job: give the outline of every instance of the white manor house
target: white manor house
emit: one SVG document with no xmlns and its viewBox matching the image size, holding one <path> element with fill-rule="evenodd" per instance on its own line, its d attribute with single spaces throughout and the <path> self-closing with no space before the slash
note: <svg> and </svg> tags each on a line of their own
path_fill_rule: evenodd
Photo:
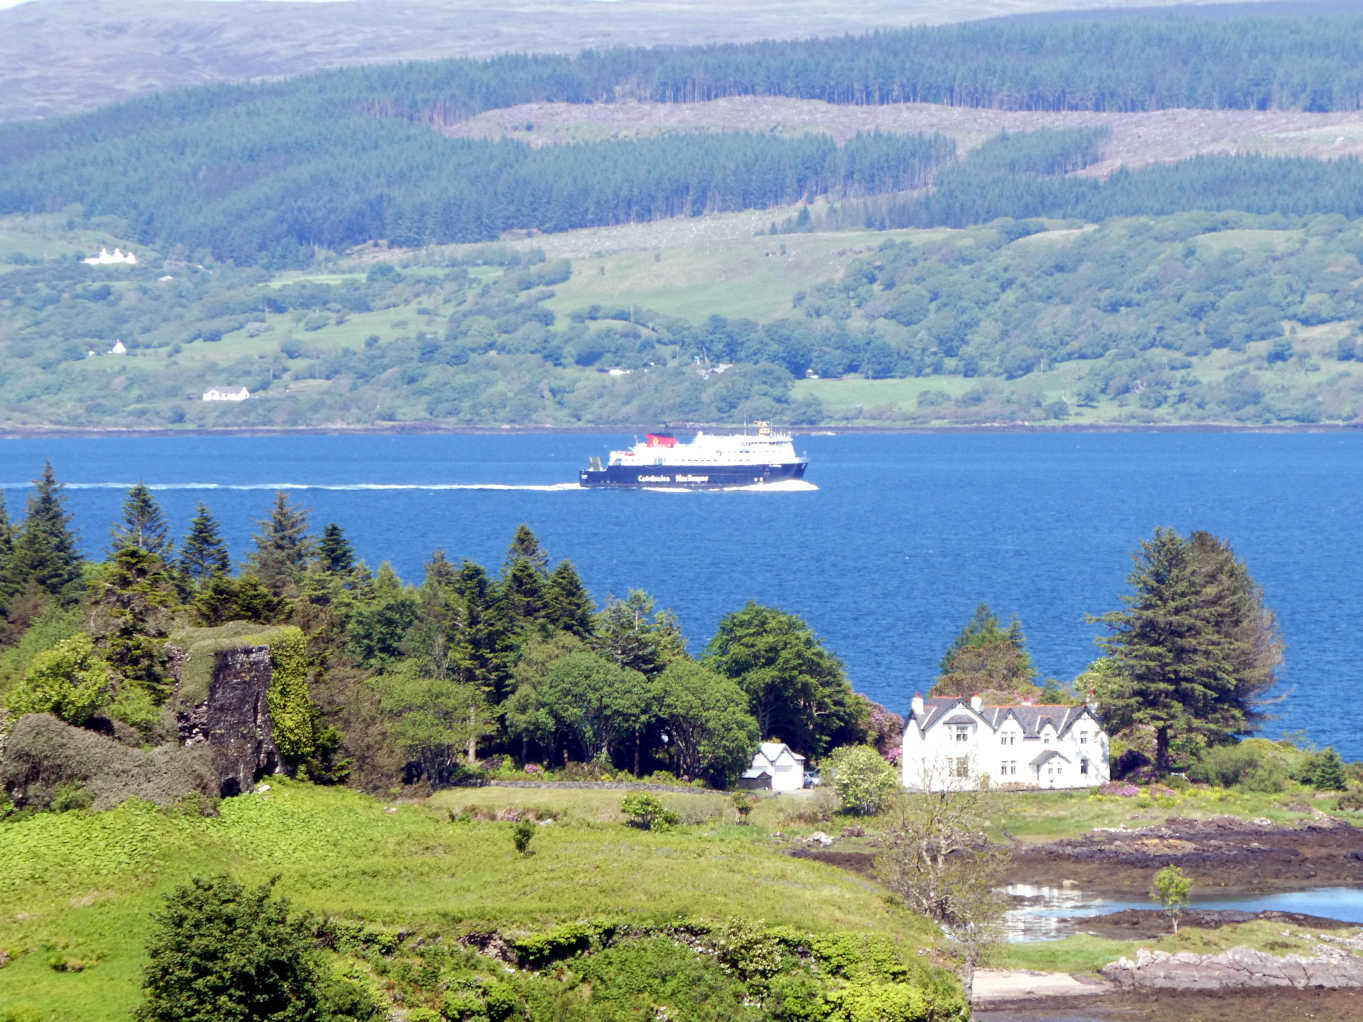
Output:
<svg viewBox="0 0 1363 1022">
<path fill-rule="evenodd" d="M 901 760 L 903 785 L 913 790 L 974 789 L 985 776 L 990 787 L 1059 789 L 1093 787 L 1109 781 L 1109 739 L 1091 705 L 1032 704 L 984 705 L 981 698 L 924 697 L 915 695 L 906 725 Z"/>
</svg>

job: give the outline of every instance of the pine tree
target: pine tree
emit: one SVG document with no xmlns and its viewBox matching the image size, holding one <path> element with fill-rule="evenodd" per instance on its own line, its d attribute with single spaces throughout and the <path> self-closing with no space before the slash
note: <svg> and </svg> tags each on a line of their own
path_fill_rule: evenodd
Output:
<svg viewBox="0 0 1363 1022">
<path fill-rule="evenodd" d="M 285 492 L 279 491 L 270 518 L 258 522 L 263 531 L 253 537 L 257 548 L 248 555 L 248 565 L 264 586 L 277 596 L 288 594 L 296 589 L 311 554 L 312 542 L 308 534 L 308 510 L 292 507 Z"/>
<path fill-rule="evenodd" d="M 218 524 L 204 503 L 200 502 L 183 545 L 179 565 L 183 574 L 200 588 L 215 575 L 227 575 L 230 571 L 230 559 L 225 545 L 221 538 Z"/>
<path fill-rule="evenodd" d="M 1133 592 L 1122 597 L 1127 608 L 1096 617 L 1111 633 L 1098 641 L 1106 649 L 1113 668 L 1092 675 L 1107 727 L 1116 732 L 1135 725 L 1149 727 L 1155 734 L 1157 772 L 1168 773 L 1175 748 L 1188 755 L 1204 745 L 1224 743 L 1250 731 L 1258 715 L 1257 703 L 1272 684 L 1282 656 L 1282 644 L 1272 612 L 1263 606 L 1261 590 L 1225 543 L 1199 531 L 1187 540 L 1163 526 L 1139 549 L 1128 581 Z"/>
<path fill-rule="evenodd" d="M 42 475 L 34 482 L 35 492 L 29 499 L 26 519 L 15 540 L 6 575 L 6 591 L 12 593 L 31 587 L 58 597 L 71 596 L 80 577 L 82 560 L 77 548 L 77 539 L 70 527 L 70 517 L 64 507 L 61 484 L 56 481 L 50 462 L 45 464 Z"/>
<path fill-rule="evenodd" d="M 130 489 L 123 505 L 123 518 L 121 526 L 116 524 L 111 531 L 111 553 L 130 547 L 140 549 L 170 561 L 172 546 L 163 514 L 147 486 L 140 481 Z"/>
</svg>

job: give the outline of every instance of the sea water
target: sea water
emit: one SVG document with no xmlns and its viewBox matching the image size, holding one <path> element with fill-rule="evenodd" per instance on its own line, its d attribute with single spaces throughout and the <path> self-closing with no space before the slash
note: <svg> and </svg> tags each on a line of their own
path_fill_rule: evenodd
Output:
<svg viewBox="0 0 1363 1022">
<path fill-rule="evenodd" d="M 371 568 L 388 560 L 405 581 L 420 582 L 423 565 L 437 547 L 498 571 L 518 524 L 529 524 L 553 559 L 570 559 L 598 602 L 640 588 L 677 614 L 694 654 L 702 652 L 722 616 L 752 600 L 798 614 L 844 663 L 854 687 L 899 713 L 932 684 L 944 651 L 982 600 L 1003 619 L 1018 616 L 1040 675 L 1070 681 L 1100 653 L 1090 615 L 1120 608 L 1135 550 L 1159 526 L 1208 531 L 1227 541 L 1247 564 L 1279 622 L 1288 650 L 1266 734 L 1300 733 L 1351 758 L 1363 758 L 1363 701 L 1355 698 L 1363 650 L 1363 546 L 1359 534 L 1363 489 L 1363 432 L 1307 433 L 1112 432 L 797 435 L 797 448 L 811 458 L 805 485 L 752 491 L 676 492 L 581 490 L 574 480 L 589 458 L 633 441 L 621 434 L 351 435 L 27 437 L 0 440 L 0 481 L 12 519 L 21 518 L 32 480 L 50 459 L 87 556 L 102 556 L 128 487 L 140 480 L 150 486 L 180 538 L 200 501 L 208 505 L 239 563 L 280 490 L 310 512 L 314 532 L 336 521 Z"/>
</svg>

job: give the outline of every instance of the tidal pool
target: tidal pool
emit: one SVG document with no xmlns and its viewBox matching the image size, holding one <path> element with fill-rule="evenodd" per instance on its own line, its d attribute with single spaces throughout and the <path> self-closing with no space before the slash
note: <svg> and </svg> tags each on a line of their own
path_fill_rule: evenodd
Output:
<svg viewBox="0 0 1363 1022">
<path fill-rule="evenodd" d="M 1060 939 L 1083 930 L 1082 918 L 1132 909 L 1159 909 L 1159 903 L 1153 900 L 1133 900 L 1106 898 L 1075 888 L 1014 884 L 1001 889 L 1014 902 L 1003 918 L 1007 941 L 1022 942 Z M 1278 911 L 1325 917 L 1346 922 L 1363 924 L 1363 888 L 1329 887 L 1270 893 L 1195 895 L 1190 900 L 1188 908 L 1207 910 Z"/>
</svg>

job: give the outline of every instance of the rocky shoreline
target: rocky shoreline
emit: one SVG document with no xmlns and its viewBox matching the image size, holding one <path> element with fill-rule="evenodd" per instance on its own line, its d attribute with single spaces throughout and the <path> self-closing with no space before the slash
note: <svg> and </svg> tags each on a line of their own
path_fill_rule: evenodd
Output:
<svg viewBox="0 0 1363 1022">
<path fill-rule="evenodd" d="M 1363 829 L 1321 813 L 1313 822 L 1301 827 L 1280 827 L 1265 819 L 1249 820 L 1227 817 L 1199 820 L 1171 817 L 1162 825 L 1137 829 L 1118 828 L 1094 830 L 1082 836 L 1039 845 L 1015 844 L 1008 879 L 1011 883 L 1058 886 L 1063 883 L 1098 894 L 1147 897 L 1152 873 L 1168 865 L 1177 865 L 1192 878 L 1195 891 L 1204 893 L 1213 888 L 1244 892 L 1266 892 L 1307 887 L 1363 886 Z"/>
<path fill-rule="evenodd" d="M 1310 954 L 1276 954 L 1239 948 L 1207 955 L 1140 950 L 1102 969 L 1102 977 L 1022 970 L 979 970 L 975 983 L 979 1022 L 1117 1022 L 1164 1022 L 1174 1019 L 1204 1022 L 1242 1022 L 1248 1013 L 1267 1019 L 1363 1019 L 1363 931 L 1355 924 L 1297 913 L 1190 909 L 1181 914 L 1182 925 L 1211 929 L 1260 919 L 1313 930 L 1316 945 Z M 1147 899 L 1152 873 L 1173 863 L 1193 877 L 1195 891 L 1265 893 L 1314 887 L 1363 887 L 1363 828 L 1319 813 L 1309 824 L 1293 827 L 1226 816 L 1200 820 L 1172 817 L 1153 827 L 1097 829 L 1081 836 L 1039 844 L 1014 843 L 1008 883 L 1071 887 L 1107 897 Z M 1152 939 L 1168 933 L 1168 918 L 1154 907 L 1083 918 L 1079 925 L 1086 934 L 1122 940 Z M 874 851 L 835 844 L 830 847 L 805 844 L 790 853 L 872 875 Z"/>
</svg>

